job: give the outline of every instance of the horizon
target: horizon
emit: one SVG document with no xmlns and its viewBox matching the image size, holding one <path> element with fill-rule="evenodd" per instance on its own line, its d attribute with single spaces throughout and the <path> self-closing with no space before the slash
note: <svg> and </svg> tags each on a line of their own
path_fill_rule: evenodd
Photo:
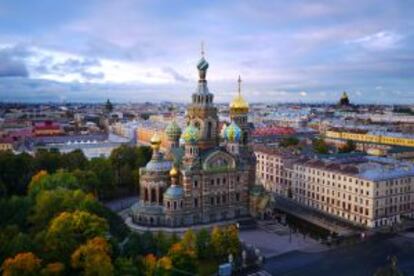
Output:
<svg viewBox="0 0 414 276">
<path fill-rule="evenodd" d="M 109 98 L 113 103 L 164 102 L 179 96 L 181 104 L 188 102 L 196 86 L 197 76 L 196 64 L 201 55 L 200 43 L 204 40 L 206 57 L 210 65 L 207 77 L 210 89 L 218 103 L 228 103 L 237 92 L 237 77 L 241 74 L 243 95 L 249 103 L 293 104 L 337 103 L 343 90 L 347 91 L 352 103 L 359 104 L 393 105 L 414 103 L 414 61 L 414 30 L 410 12 L 414 5 L 405 1 L 379 1 L 367 0 L 351 5 L 346 1 L 294 1 L 287 3 L 280 1 L 269 3 L 265 1 L 201 1 L 193 4 L 183 1 L 66 1 L 57 3 L 47 0 L 38 1 L 33 5 L 7 0 L 0 3 L 0 58 L 0 101 L 8 103 L 84 102 L 99 103 Z"/>
</svg>

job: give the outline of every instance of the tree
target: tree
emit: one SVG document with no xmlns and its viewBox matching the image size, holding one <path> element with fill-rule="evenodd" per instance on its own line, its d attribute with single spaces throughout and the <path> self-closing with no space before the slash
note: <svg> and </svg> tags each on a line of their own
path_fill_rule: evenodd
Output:
<svg viewBox="0 0 414 276">
<path fill-rule="evenodd" d="M 65 270 L 65 266 L 63 263 L 57 262 L 53 262 L 55 263 L 50 263 L 45 267 L 41 270 L 41 275 L 48 276 L 54 276 L 63 275 Z"/>
<path fill-rule="evenodd" d="M 211 248 L 210 244 L 211 240 L 211 236 L 208 230 L 204 228 L 198 232 L 196 236 L 196 240 L 197 256 L 202 259 L 203 259 L 207 258 L 211 256 L 210 252 Z"/>
<path fill-rule="evenodd" d="M 280 141 L 279 145 L 280 147 L 284 147 L 295 146 L 299 144 L 299 139 L 297 137 L 291 136 L 290 137 L 284 138 Z"/>
<path fill-rule="evenodd" d="M 329 151 L 329 149 L 326 143 L 323 139 L 319 138 L 319 139 L 317 138 L 312 141 L 314 151 L 320 154 L 327 154 Z"/>
<path fill-rule="evenodd" d="M 219 227 L 214 227 L 211 234 L 211 245 L 215 256 L 219 258 L 221 258 L 225 255 L 224 240 L 224 235 L 222 231 Z"/>
<path fill-rule="evenodd" d="M 151 254 L 147 254 L 149 255 L 146 255 L 143 261 L 144 271 L 144 275 L 148 276 L 152 276 L 156 274 L 155 273 L 157 262 L 155 255 Z"/>
<path fill-rule="evenodd" d="M 356 150 L 356 146 L 354 142 L 355 141 L 349 140 L 347 140 L 346 144 L 340 147 L 339 150 L 340 153 L 348 153 Z"/>
<path fill-rule="evenodd" d="M 183 272 L 190 274 L 197 274 L 197 259 L 195 250 L 190 249 L 183 246 L 181 242 L 173 244 L 169 251 L 168 256 L 172 262 L 173 270 L 172 275 L 182 275 Z"/>
<path fill-rule="evenodd" d="M 84 154 L 81 149 L 77 149 L 75 150 L 61 155 L 61 168 L 67 169 L 68 171 L 72 171 L 76 169 L 81 169 L 81 170 L 85 168 L 88 162 Z"/>
<path fill-rule="evenodd" d="M 10 151 L 2 151 L 0 154 L 0 182 L 3 185 L 2 192 L 5 195 L 24 195 L 27 190 L 27 186 L 29 182 L 34 170 L 33 157 L 26 153 L 15 155 Z"/>
<path fill-rule="evenodd" d="M 165 236 L 165 234 L 164 233 L 160 231 L 160 233 L 159 231 L 154 239 L 156 244 L 157 252 L 157 256 L 163 256 L 167 254 L 170 247 L 171 247 L 171 243 L 169 238 Z"/>
<path fill-rule="evenodd" d="M 108 232 L 108 225 L 105 219 L 102 218 L 88 212 L 82 211 L 76 211 L 72 212 L 63 212 L 61 213 L 51 221 L 47 230 L 45 238 L 46 238 L 45 242 L 47 249 L 58 255 L 55 257 L 66 259 L 70 254 L 79 244 L 83 243 L 87 240 L 97 236 L 106 236 Z"/>
<path fill-rule="evenodd" d="M 181 242 L 182 245 L 185 250 L 188 250 L 196 252 L 196 237 L 192 229 L 188 229 L 184 234 L 182 239 Z"/>
<path fill-rule="evenodd" d="M 172 265 L 172 261 L 168 256 L 164 256 L 159 259 L 158 258 L 157 265 L 156 275 L 164 275 L 162 276 L 170 275 L 173 267 Z"/>
<path fill-rule="evenodd" d="M 94 158 L 89 162 L 88 169 L 94 172 L 98 180 L 99 184 L 97 188 L 98 189 L 97 194 L 98 192 L 99 198 L 103 196 L 111 194 L 114 189 L 114 173 L 110 160 L 105 158 Z"/>
<path fill-rule="evenodd" d="M 232 254 L 233 256 L 234 257 L 238 255 L 240 251 L 241 246 L 240 243 L 238 231 L 237 227 L 234 225 L 229 225 L 231 226 L 227 227 L 224 233 L 224 239 L 225 243 L 224 245 L 226 249 L 226 254 Z"/>
<path fill-rule="evenodd" d="M 34 252 L 37 246 L 29 235 L 25 233 L 20 232 L 17 226 L 10 225 L 1 228 L 0 233 L 0 263 L 4 261 L 7 257 L 16 255 L 20 252 Z"/>
<path fill-rule="evenodd" d="M 142 275 L 141 274 L 139 268 L 131 258 L 127 258 L 119 257 L 115 260 L 115 275 L 130 276 Z"/>
<path fill-rule="evenodd" d="M 41 260 L 35 255 L 31 252 L 25 252 L 23 253 L 18 253 L 15 257 L 6 259 L 2 265 L 3 272 L 3 276 L 16 276 L 27 275 L 25 276 L 34 275 L 38 275 L 39 271 L 41 267 Z"/>
<path fill-rule="evenodd" d="M 43 176 L 37 181 L 32 181 L 29 186 L 29 195 L 34 199 L 38 193 L 43 190 L 50 190 L 55 189 L 59 187 L 70 189 L 79 189 L 80 187 L 79 183 L 75 176 L 71 173 L 63 171 L 59 171 L 53 174 Z"/>
<path fill-rule="evenodd" d="M 57 151 L 51 151 L 43 149 L 40 149 L 36 151 L 36 152 L 34 160 L 34 167 L 36 171 L 45 170 L 50 173 L 53 173 L 57 171 L 57 169 L 61 167 L 61 154 Z"/>
<path fill-rule="evenodd" d="M 104 238 L 100 237 L 96 237 L 92 239 L 87 241 L 86 244 L 82 245 L 72 254 L 71 259 L 71 264 L 74 269 L 82 269 L 84 275 L 98 275 L 100 276 L 113 275 L 113 266 L 111 261 L 110 252 L 110 248 L 107 242 Z"/>
<path fill-rule="evenodd" d="M 73 211 L 81 209 L 86 206 L 88 206 L 88 202 L 96 202 L 92 194 L 87 194 L 80 189 L 76 190 L 69 190 L 65 188 L 58 187 L 57 189 L 51 190 L 40 191 L 38 195 L 36 196 L 35 203 L 32 210 L 32 215 L 29 220 L 38 228 L 42 228 L 48 224 L 50 220 L 58 214 L 64 211 Z"/>
<path fill-rule="evenodd" d="M 0 227 L 4 227 L 7 225 L 16 225 L 22 229 L 27 228 L 27 218 L 29 214 L 32 202 L 31 202 L 30 198 L 26 197 L 18 196 L 13 196 L 9 198 L 0 199 Z"/>
<path fill-rule="evenodd" d="M 98 199 L 99 195 L 99 191 L 101 190 L 101 183 L 98 178 L 96 174 L 91 170 L 84 170 L 76 169 L 73 173 L 73 174 L 77 179 L 80 186 L 84 190 L 93 193 Z"/>
</svg>

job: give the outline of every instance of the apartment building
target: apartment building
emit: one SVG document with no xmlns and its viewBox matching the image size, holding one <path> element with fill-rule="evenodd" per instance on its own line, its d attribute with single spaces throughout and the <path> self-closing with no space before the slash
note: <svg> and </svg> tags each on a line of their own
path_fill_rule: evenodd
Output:
<svg viewBox="0 0 414 276">
<path fill-rule="evenodd" d="M 338 217 L 356 225 L 372 228 L 399 223 L 402 216 L 414 217 L 414 164 L 406 163 L 391 159 L 374 157 L 360 157 L 341 160 L 306 160 L 297 161 L 293 166 L 292 191 L 292 199 L 299 203 L 319 210 Z"/>
<path fill-rule="evenodd" d="M 292 185 L 293 163 L 301 158 L 300 155 L 292 150 L 287 149 L 273 148 L 265 146 L 258 146 L 254 148 L 256 159 L 256 181 L 264 186 L 266 190 L 271 191 L 279 195 L 290 197 L 292 192 Z"/>
</svg>

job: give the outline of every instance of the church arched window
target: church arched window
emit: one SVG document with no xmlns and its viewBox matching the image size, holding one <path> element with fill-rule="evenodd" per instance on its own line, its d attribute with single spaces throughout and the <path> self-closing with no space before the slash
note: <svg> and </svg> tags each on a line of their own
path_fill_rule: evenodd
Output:
<svg viewBox="0 0 414 276">
<path fill-rule="evenodd" d="M 208 122 L 207 134 L 207 138 L 210 139 L 212 134 L 212 123 L 210 122 Z"/>
</svg>

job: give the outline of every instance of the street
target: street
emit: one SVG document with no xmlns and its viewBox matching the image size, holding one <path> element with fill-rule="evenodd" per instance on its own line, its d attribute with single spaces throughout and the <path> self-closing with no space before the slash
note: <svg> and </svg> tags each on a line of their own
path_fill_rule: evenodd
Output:
<svg viewBox="0 0 414 276">
<path fill-rule="evenodd" d="M 326 251 L 310 253 L 306 252 L 295 251 L 267 259 L 265 264 L 264 269 L 274 275 L 333 275 L 337 276 L 344 275 L 350 275 L 354 276 L 363 275 L 373 275 L 378 268 L 388 263 L 387 258 L 395 255 L 398 259 L 398 266 L 403 275 L 414 275 L 414 238 L 406 236 L 401 236 L 381 235 L 359 244 L 350 246 L 342 247 Z"/>
</svg>

